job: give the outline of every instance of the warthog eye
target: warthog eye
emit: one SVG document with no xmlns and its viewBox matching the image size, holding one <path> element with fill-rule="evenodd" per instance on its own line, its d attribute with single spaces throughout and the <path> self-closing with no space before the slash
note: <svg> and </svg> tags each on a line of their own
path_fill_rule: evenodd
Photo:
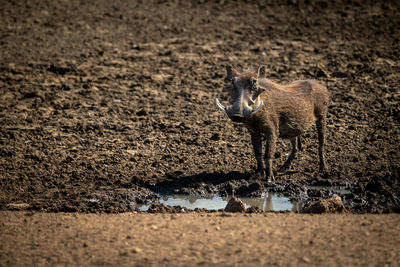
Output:
<svg viewBox="0 0 400 267">
<path fill-rule="evenodd" d="M 255 78 L 251 77 L 250 80 L 250 90 L 252 90 L 252 91 L 257 89 L 257 80 Z"/>
<path fill-rule="evenodd" d="M 256 78 L 255 80 L 252 76 L 249 81 L 250 81 L 249 91 L 253 92 L 257 90 L 257 83 Z"/>
</svg>

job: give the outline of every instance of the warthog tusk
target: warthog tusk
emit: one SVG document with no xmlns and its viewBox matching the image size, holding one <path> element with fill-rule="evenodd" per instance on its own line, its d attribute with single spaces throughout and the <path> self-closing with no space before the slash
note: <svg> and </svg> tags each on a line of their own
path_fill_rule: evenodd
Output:
<svg viewBox="0 0 400 267">
<path fill-rule="evenodd" d="M 261 109 L 263 105 L 263 101 L 261 100 L 260 99 L 260 103 L 258 107 L 254 110 L 253 110 L 251 114 L 254 114 L 261 110 Z"/>
<path fill-rule="evenodd" d="M 219 109 L 223 110 L 222 111 L 226 113 L 226 108 L 221 104 L 217 98 L 216 99 L 216 103 Z"/>
</svg>

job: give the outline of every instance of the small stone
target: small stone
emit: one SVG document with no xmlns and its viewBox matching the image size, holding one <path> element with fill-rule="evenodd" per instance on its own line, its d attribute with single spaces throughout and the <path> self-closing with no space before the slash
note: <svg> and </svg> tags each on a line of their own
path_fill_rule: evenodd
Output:
<svg viewBox="0 0 400 267">
<path fill-rule="evenodd" d="M 137 247 L 134 247 L 132 250 L 133 253 L 141 253 L 142 251 L 142 249 Z"/>
<path fill-rule="evenodd" d="M 147 115 L 147 111 L 143 109 L 139 110 L 136 114 L 138 116 L 143 116 Z"/>
<path fill-rule="evenodd" d="M 224 210 L 226 212 L 245 212 L 246 210 L 246 208 L 244 204 L 239 198 L 233 197 L 229 200 L 229 201 Z"/>
<path fill-rule="evenodd" d="M 214 141 L 216 141 L 220 139 L 219 135 L 220 134 L 216 133 L 212 135 L 210 139 Z"/>
</svg>

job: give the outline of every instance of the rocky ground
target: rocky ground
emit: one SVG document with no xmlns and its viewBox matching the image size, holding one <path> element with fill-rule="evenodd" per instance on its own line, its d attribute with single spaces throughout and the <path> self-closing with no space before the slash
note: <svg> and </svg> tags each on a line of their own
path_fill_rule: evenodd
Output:
<svg viewBox="0 0 400 267">
<path fill-rule="evenodd" d="M 156 200 L 159 193 L 180 193 L 204 196 L 212 194 L 246 196 L 255 196 L 267 191 L 283 194 L 296 200 L 309 201 L 329 197 L 333 193 L 326 190 L 308 189 L 309 185 L 341 185 L 349 188 L 352 193 L 341 196 L 347 208 L 354 212 L 399 212 L 400 202 L 400 93 L 398 84 L 400 79 L 400 3 L 393 1 L 336 1 L 332 3 L 325 1 L 278 1 L 266 4 L 262 1 L 53 1 L 0 1 L 0 210 L 8 210 L 16 207 L 36 211 L 123 212 L 134 210 L 138 204 Z M 255 163 L 248 133 L 242 126 L 233 124 L 215 107 L 214 100 L 217 96 L 226 103 L 227 97 L 220 91 L 227 83 L 225 69 L 227 63 L 239 68 L 256 68 L 264 63 L 267 67 L 267 76 L 272 80 L 283 84 L 299 79 L 316 79 L 327 86 L 331 95 L 328 118 L 327 156 L 330 172 L 322 177 L 318 172 L 318 157 L 315 127 L 303 138 L 305 150 L 301 152 L 290 170 L 277 176 L 275 183 L 267 184 L 253 173 Z M 284 162 L 290 149 L 287 141 L 279 140 L 275 160 L 275 170 Z"/>
</svg>

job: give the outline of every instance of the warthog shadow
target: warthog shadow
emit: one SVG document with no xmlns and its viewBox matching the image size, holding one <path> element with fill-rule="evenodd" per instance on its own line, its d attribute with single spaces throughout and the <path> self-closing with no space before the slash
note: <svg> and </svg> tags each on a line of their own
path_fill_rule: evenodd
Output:
<svg viewBox="0 0 400 267">
<path fill-rule="evenodd" d="M 232 171 L 227 173 L 221 172 L 203 172 L 192 175 L 186 175 L 186 176 L 179 172 L 170 173 L 166 175 L 164 180 L 154 184 L 151 184 L 146 182 L 140 185 L 145 187 L 156 193 L 163 195 L 183 194 L 188 195 L 206 196 L 217 195 L 257 196 L 282 185 L 286 181 L 281 181 L 278 177 L 285 175 L 289 175 L 290 176 L 297 173 L 296 171 L 287 171 L 284 173 L 276 173 L 277 182 L 267 183 L 265 177 L 252 171 L 243 173 L 235 171 Z"/>
</svg>

